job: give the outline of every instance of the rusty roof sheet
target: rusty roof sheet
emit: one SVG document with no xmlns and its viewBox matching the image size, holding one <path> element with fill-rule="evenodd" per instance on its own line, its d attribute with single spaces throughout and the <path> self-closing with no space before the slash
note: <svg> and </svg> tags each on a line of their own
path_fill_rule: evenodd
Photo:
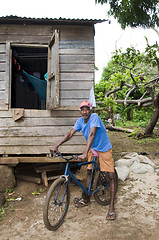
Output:
<svg viewBox="0 0 159 240">
<path fill-rule="evenodd" d="M 46 25 L 62 24 L 77 25 L 92 25 L 98 23 L 100 23 L 108 20 L 104 19 L 79 19 L 72 18 L 74 19 L 68 18 L 38 18 L 22 17 L 10 15 L 11 16 L 4 16 L 0 17 L 0 24 L 36 24 L 41 25 L 39 24 Z"/>
</svg>

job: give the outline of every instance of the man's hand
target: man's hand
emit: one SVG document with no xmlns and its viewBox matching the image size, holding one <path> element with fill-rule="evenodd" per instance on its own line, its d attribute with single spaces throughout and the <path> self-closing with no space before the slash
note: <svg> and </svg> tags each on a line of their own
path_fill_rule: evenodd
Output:
<svg viewBox="0 0 159 240">
<path fill-rule="evenodd" d="M 86 160 L 87 156 L 88 155 L 84 153 L 80 155 L 79 154 L 77 161 L 80 162 L 84 162 Z"/>
<path fill-rule="evenodd" d="M 50 150 L 53 154 L 54 153 L 57 151 L 58 151 L 58 147 L 57 146 L 53 146 Z"/>
</svg>

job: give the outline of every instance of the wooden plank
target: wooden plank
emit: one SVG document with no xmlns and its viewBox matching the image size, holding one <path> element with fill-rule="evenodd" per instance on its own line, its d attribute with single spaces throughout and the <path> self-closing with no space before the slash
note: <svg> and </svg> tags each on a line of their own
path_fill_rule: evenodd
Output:
<svg viewBox="0 0 159 240">
<path fill-rule="evenodd" d="M 35 137 L 42 136 L 53 136 L 51 137 L 58 136 L 62 136 L 68 132 L 73 126 L 52 126 L 34 127 L 20 127 L 16 126 L 18 127 L 6 128 L 0 128 L 0 137 L 13 136 L 20 136 L 29 137 L 37 136 Z"/>
<path fill-rule="evenodd" d="M 11 44 L 12 47 L 18 47 L 16 46 L 20 47 L 24 47 L 37 48 L 48 48 L 48 44 L 44 44 L 32 43 L 17 43 L 19 44 L 15 43 L 16 44 L 12 43 Z"/>
<path fill-rule="evenodd" d="M 59 105 L 59 31 L 55 30 L 55 102 L 54 107 L 58 107 Z"/>
<path fill-rule="evenodd" d="M 0 157 L 0 164 L 6 164 L 13 165 L 17 165 L 19 162 L 18 158 L 13 157 L 15 158 L 11 157 Z"/>
<path fill-rule="evenodd" d="M 78 98 L 80 99 L 60 99 L 60 103 L 62 107 L 63 106 L 70 107 L 68 106 L 72 107 L 70 106 L 75 106 L 79 107 L 80 104 L 83 100 L 83 98 Z M 84 99 L 88 100 L 88 96 L 87 98 Z"/>
<path fill-rule="evenodd" d="M 18 165 L 16 164 L 20 163 L 57 163 L 62 162 L 62 163 L 66 162 L 65 160 L 59 157 L 42 157 L 37 155 L 37 157 L 33 156 L 27 157 L 0 157 L 0 164 Z"/>
<path fill-rule="evenodd" d="M 94 35 L 92 26 L 79 26 L 75 25 L 77 26 L 66 26 L 62 28 L 61 34 L 60 37 L 61 35 L 61 40 L 91 40 L 93 39 L 93 35 Z"/>
<path fill-rule="evenodd" d="M 11 136 L 13 137 L 1 137 L 0 140 L 0 146 L 41 146 L 39 145 L 53 146 L 58 142 L 61 140 L 62 136 L 58 136 L 42 137 L 44 136 L 36 137 L 16 137 Z M 84 144 L 85 142 L 85 140 L 83 136 L 75 136 L 66 143 L 64 145 Z"/>
<path fill-rule="evenodd" d="M 5 62 L 1 62 L 0 65 L 0 70 L 1 72 L 5 72 L 6 63 Z"/>
<path fill-rule="evenodd" d="M 0 118 L 0 126 L 1 128 L 5 127 L 4 128 L 9 126 L 10 128 L 13 127 L 28 127 L 51 126 L 69 126 L 74 125 L 74 124 L 78 117 L 65 117 L 60 118 L 27 118 L 19 119 L 18 121 L 14 121 L 13 118 Z"/>
<path fill-rule="evenodd" d="M 1 89 L 0 94 L 0 100 L 5 100 L 5 91 L 2 91 Z"/>
<path fill-rule="evenodd" d="M 48 72 L 47 91 L 47 107 L 48 109 L 52 109 L 59 106 L 59 33 L 56 29 L 51 39 L 48 49 Z"/>
<path fill-rule="evenodd" d="M 42 179 L 43 183 L 47 188 L 48 186 L 48 181 L 46 172 L 43 172 L 42 175 Z"/>
<path fill-rule="evenodd" d="M 5 53 L 1 53 L 0 51 L 0 62 L 4 62 L 5 64 L 6 58 L 6 54 Z"/>
<path fill-rule="evenodd" d="M 5 53 L 6 51 L 6 47 L 5 43 L 0 43 L 0 53 Z"/>
<path fill-rule="evenodd" d="M 16 43 L 16 44 L 21 43 L 25 43 L 25 44 L 29 43 L 31 44 L 35 43 L 36 44 L 48 44 L 50 37 L 50 35 L 46 36 L 40 36 L 34 35 L 36 36 L 31 36 L 27 35 L 27 33 L 24 35 L 20 35 L 14 34 L 16 35 L 11 35 L 5 34 L 7 35 L 1 35 L 0 37 L 0 41 L 3 42 L 7 41 Z"/>
<path fill-rule="evenodd" d="M 94 72 L 94 64 L 60 64 L 60 72 Z"/>
<path fill-rule="evenodd" d="M 46 100 L 46 107 L 48 110 L 50 103 L 50 91 L 51 85 L 50 81 L 51 69 L 51 50 L 49 46 L 48 49 L 48 60 L 47 65 L 48 63 L 47 68 L 47 74 L 48 72 L 47 79 L 47 85 Z"/>
<path fill-rule="evenodd" d="M 60 55 L 60 61 L 61 65 L 63 63 L 74 63 L 72 64 L 77 63 L 85 63 L 89 64 L 90 63 L 94 63 L 94 56 L 92 55 Z"/>
<path fill-rule="evenodd" d="M 1 81 L 5 81 L 6 80 L 6 76 L 5 72 L 0 72 L 0 79 Z"/>
<path fill-rule="evenodd" d="M 65 126 L 69 126 L 67 127 L 73 126 L 76 121 L 78 117 L 74 118 L 70 118 L 72 117 L 68 118 L 54 118 L 56 119 L 48 118 L 37 118 L 39 119 L 34 118 L 28 119 L 30 118 L 24 119 L 19 119 L 18 121 L 14 121 L 14 120 L 10 118 L 6 119 L 4 118 L 0 118 L 0 127 L 3 128 L 7 128 L 9 125 L 10 129 L 12 127 L 35 127 L 56 126 L 62 127 Z"/>
<path fill-rule="evenodd" d="M 14 24 L 4 24 L 6 25 L 1 24 L 0 27 L 0 37 L 2 34 L 15 35 L 25 35 L 29 36 L 30 35 L 39 36 L 43 35 L 47 36 L 51 35 L 51 32 L 53 32 L 55 27 L 47 25 L 40 25 L 39 27 L 36 25 L 18 25 L 18 27 Z M 40 27 L 40 32 L 39 30 Z"/>
<path fill-rule="evenodd" d="M 85 99 L 89 98 L 90 93 L 90 89 L 89 91 L 87 90 L 77 91 L 79 90 L 70 91 L 72 92 L 65 90 L 67 91 L 61 90 L 60 93 L 60 99 L 73 99 L 71 100 L 75 99 L 79 99 L 77 98 L 82 99 L 80 98 Z"/>
<path fill-rule="evenodd" d="M 78 109 L 79 108 L 70 109 L 70 110 L 66 108 L 62 108 L 61 110 L 57 110 L 57 109 L 52 111 L 48 110 L 37 110 L 31 109 L 33 110 L 25 109 L 24 117 L 25 119 L 28 118 L 45 118 L 66 117 L 76 117 L 80 116 Z M 7 111 L 1 111 L 0 114 L 0 118 L 12 118 L 13 116 L 12 109 L 11 109 Z"/>
<path fill-rule="evenodd" d="M 78 80 L 83 81 L 90 80 L 88 81 L 93 81 L 94 77 L 94 72 L 88 72 L 90 73 L 86 72 L 81 72 L 77 73 L 73 72 L 68 72 L 70 73 L 64 72 L 66 73 L 60 73 L 60 78 L 61 82 L 64 81 L 69 81 L 73 80 L 77 81 Z"/>
<path fill-rule="evenodd" d="M 77 108 L 78 109 L 77 107 L 75 111 L 75 109 L 71 111 L 72 110 L 67 110 L 67 111 L 63 109 L 61 110 L 52 111 L 52 117 L 76 117 L 77 118 L 81 116 L 78 110 L 77 112 Z"/>
<path fill-rule="evenodd" d="M 8 110 L 8 105 L 7 105 L 4 103 L 0 101 L 0 111 Z"/>
<path fill-rule="evenodd" d="M 35 157 L 18 157 L 18 162 L 21 163 L 32 163 L 30 162 L 39 163 L 46 163 L 44 162 L 49 163 L 53 163 L 62 162 L 66 162 L 65 160 L 59 157 L 44 157 L 39 156 Z"/>
<path fill-rule="evenodd" d="M 11 57 L 12 57 L 10 53 L 11 49 L 10 48 L 10 42 L 7 41 L 6 44 L 6 71 L 5 86 L 5 103 L 8 104 L 9 104 L 9 95 L 11 95 L 10 86 L 11 68 Z"/>
<path fill-rule="evenodd" d="M 67 48 L 63 49 L 61 45 L 61 49 L 59 49 L 59 54 L 62 55 L 94 55 L 94 48 L 87 48 L 75 49 L 71 49 Z"/>
<path fill-rule="evenodd" d="M 94 43 L 91 39 L 91 41 L 82 41 L 78 40 L 76 41 L 70 40 L 72 41 L 60 41 L 60 43 L 59 48 L 62 49 L 83 49 L 81 48 L 85 49 L 89 49 L 90 47 L 90 49 L 94 48 Z"/>
<path fill-rule="evenodd" d="M 0 146 L 0 154 L 33 154 L 49 154 L 49 148 L 52 146 Z M 64 146 L 64 145 L 59 148 L 59 149 L 61 152 L 62 153 L 81 153 L 84 151 L 85 147 L 85 145 L 79 145 L 69 146 L 71 145 Z M 29 162 L 33 162 L 33 158 L 30 158 Z"/>
<path fill-rule="evenodd" d="M 0 91 L 4 91 L 5 89 L 5 81 L 0 81 Z"/>
<path fill-rule="evenodd" d="M 48 44 L 49 48 L 51 49 L 55 42 L 55 31 L 54 31 Z"/>
<path fill-rule="evenodd" d="M 83 82 L 79 81 L 75 81 L 76 80 L 72 81 L 66 81 L 68 82 L 64 81 L 66 82 L 61 81 L 60 83 L 60 87 L 61 91 L 64 90 L 77 90 L 88 89 L 90 90 L 93 84 L 91 83 L 93 82 L 86 80 L 88 81 L 81 81 Z"/>
</svg>

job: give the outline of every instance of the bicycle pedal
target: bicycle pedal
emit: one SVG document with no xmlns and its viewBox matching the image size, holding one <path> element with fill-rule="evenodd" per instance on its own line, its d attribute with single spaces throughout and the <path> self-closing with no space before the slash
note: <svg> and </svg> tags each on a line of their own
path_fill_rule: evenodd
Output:
<svg viewBox="0 0 159 240">
<path fill-rule="evenodd" d="M 77 204 L 82 198 L 74 198 L 73 202 L 75 203 L 73 204 Z"/>
</svg>

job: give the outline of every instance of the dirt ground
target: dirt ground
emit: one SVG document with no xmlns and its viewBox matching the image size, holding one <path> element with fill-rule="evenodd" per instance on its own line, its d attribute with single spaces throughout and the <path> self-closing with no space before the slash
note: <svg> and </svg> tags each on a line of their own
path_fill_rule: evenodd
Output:
<svg viewBox="0 0 159 240">
<path fill-rule="evenodd" d="M 71 201 L 68 213 L 62 226 L 57 231 L 53 232 L 49 231 L 44 227 L 42 213 L 47 190 L 44 186 L 31 183 L 23 182 L 22 181 L 17 183 L 17 189 L 11 197 L 17 200 L 12 203 L 9 201 L 10 208 L 3 220 L 0 221 L 0 240 L 40 240 L 44 239 L 51 240 L 73 240 L 75 239 L 86 240 L 158 240 L 159 238 L 159 184 L 159 177 L 156 172 L 153 174 L 132 174 L 123 182 L 119 180 L 119 187 L 115 203 L 115 207 L 117 214 L 117 219 L 114 221 L 106 221 L 105 218 L 108 211 L 108 206 L 105 207 L 100 205 L 92 198 L 90 206 L 78 209 L 73 204 L 74 197 L 79 197 L 81 193 L 77 186 L 71 185 Z M 152 145 L 151 142 L 141 144 L 135 140 L 128 138 L 125 133 L 115 133 L 111 132 L 109 134 L 113 147 L 113 152 L 115 160 L 119 160 L 121 152 L 134 151 L 139 153 L 144 152 L 150 153 L 148 156 L 159 168 L 159 143 L 157 139 Z M 46 190 L 38 195 L 31 194 L 38 189 L 44 189 Z"/>
</svg>

